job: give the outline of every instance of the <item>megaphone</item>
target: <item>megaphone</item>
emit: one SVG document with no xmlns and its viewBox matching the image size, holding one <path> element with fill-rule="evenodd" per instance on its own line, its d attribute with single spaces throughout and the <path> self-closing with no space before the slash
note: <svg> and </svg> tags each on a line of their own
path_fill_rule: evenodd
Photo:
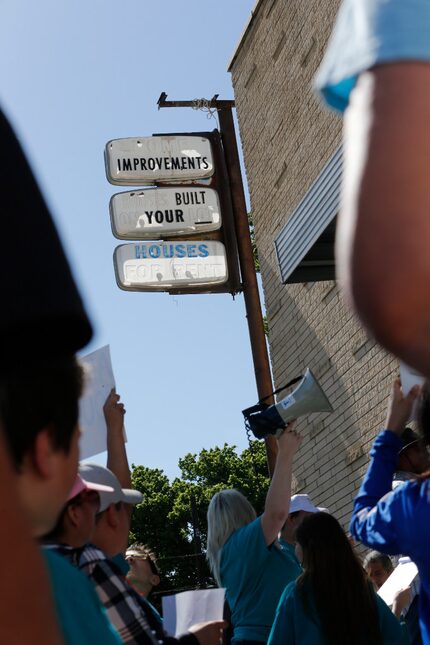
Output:
<svg viewBox="0 0 430 645">
<path fill-rule="evenodd" d="M 261 401 L 256 405 L 242 411 L 247 429 L 251 430 L 257 439 L 261 439 L 271 434 L 276 434 L 280 431 L 290 422 L 298 417 L 317 412 L 332 412 L 333 408 L 318 382 L 309 368 L 307 368 L 304 375 L 292 381 L 284 387 L 274 392 L 274 394 L 299 381 L 301 381 L 294 391 L 278 403 L 269 405 Z"/>
</svg>

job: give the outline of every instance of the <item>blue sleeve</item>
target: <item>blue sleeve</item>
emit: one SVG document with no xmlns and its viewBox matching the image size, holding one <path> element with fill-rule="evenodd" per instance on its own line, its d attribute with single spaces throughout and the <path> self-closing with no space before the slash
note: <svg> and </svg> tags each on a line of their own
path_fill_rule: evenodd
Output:
<svg viewBox="0 0 430 645">
<path fill-rule="evenodd" d="M 349 101 L 349 96 L 360 73 L 380 64 L 403 60 L 430 61 L 430 3 L 426 0 L 343 0 L 333 32 L 324 58 L 315 81 L 316 87 L 330 106 L 341 111 L 345 110 Z"/>
<path fill-rule="evenodd" d="M 275 618 L 269 637 L 267 645 L 295 645 L 296 641 L 294 631 L 294 596 L 295 582 L 292 582 L 287 586 L 282 595 L 278 605 Z"/>
<path fill-rule="evenodd" d="M 380 433 L 374 443 L 371 453 L 371 462 L 355 501 L 350 527 L 352 535 L 361 542 L 382 552 L 392 554 L 404 553 L 412 557 L 418 555 L 422 551 L 429 532 L 427 492 L 430 482 L 408 482 L 391 491 L 392 478 L 396 465 L 398 452 L 402 445 L 401 440 L 391 431 L 387 430 Z M 420 531 L 416 530 L 417 526 L 421 527 Z"/>
</svg>

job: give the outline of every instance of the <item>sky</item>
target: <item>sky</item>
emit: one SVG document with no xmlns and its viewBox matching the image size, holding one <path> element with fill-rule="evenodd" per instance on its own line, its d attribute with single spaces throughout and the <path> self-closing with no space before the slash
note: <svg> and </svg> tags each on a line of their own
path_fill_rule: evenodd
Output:
<svg viewBox="0 0 430 645">
<path fill-rule="evenodd" d="M 167 92 L 169 100 L 209 98 L 218 93 L 220 99 L 234 99 L 228 65 L 256 0 L 179 1 L 175 0 L 72 0 L 0 0 L 0 103 L 14 125 L 54 217 L 75 276 L 95 328 L 94 338 L 83 354 L 109 344 L 118 392 L 125 403 L 129 461 L 162 470 L 171 478 L 179 475 L 178 458 L 227 442 L 242 450 L 247 444 L 241 409 L 258 402 L 243 297 L 224 294 L 175 296 L 121 291 L 116 285 L 112 259 L 114 248 L 122 243 L 111 234 L 108 205 L 111 194 L 132 188 L 111 186 L 106 180 L 103 156 L 105 144 L 113 138 L 150 136 L 154 133 L 206 131 L 217 127 L 217 121 L 203 112 L 190 109 L 157 109 L 156 101 L 162 91 Z M 103 454 L 95 460 L 105 463 Z"/>
</svg>

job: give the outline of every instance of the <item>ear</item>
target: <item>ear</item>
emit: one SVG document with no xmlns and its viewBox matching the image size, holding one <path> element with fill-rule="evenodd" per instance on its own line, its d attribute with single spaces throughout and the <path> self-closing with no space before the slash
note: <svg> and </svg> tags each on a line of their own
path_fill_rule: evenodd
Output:
<svg viewBox="0 0 430 645">
<path fill-rule="evenodd" d="M 37 474 L 44 479 L 50 479 L 53 475 L 56 469 L 56 463 L 57 451 L 53 449 L 52 438 L 49 428 L 44 428 L 36 436 L 33 448 L 32 457 L 32 465 Z"/>
<path fill-rule="evenodd" d="M 158 586 L 160 583 L 160 576 L 155 574 L 152 574 L 150 581 L 152 586 Z"/>
<path fill-rule="evenodd" d="M 118 525 L 119 521 L 118 514 L 118 510 L 116 509 L 115 504 L 110 504 L 110 506 L 106 509 L 105 514 L 106 521 L 108 526 L 113 529 L 115 529 Z"/>
<path fill-rule="evenodd" d="M 75 504 L 68 506 L 66 512 L 69 520 L 72 524 L 75 527 L 79 525 L 80 516 L 81 510 L 79 505 Z"/>
</svg>

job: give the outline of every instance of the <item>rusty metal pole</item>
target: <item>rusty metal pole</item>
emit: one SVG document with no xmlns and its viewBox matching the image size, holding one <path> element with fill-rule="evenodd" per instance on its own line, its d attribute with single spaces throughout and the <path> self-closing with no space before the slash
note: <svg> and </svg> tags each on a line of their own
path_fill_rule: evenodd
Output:
<svg viewBox="0 0 430 645">
<path fill-rule="evenodd" d="M 259 398 L 269 397 L 265 402 L 274 403 L 273 396 L 270 398 L 273 388 L 262 314 L 262 310 L 254 262 L 244 190 L 232 110 L 231 107 L 221 107 L 218 111 L 221 134 L 230 182 L 230 187 L 235 218 L 236 233 L 243 287 L 243 291 L 252 352 L 257 389 Z M 269 474 L 272 476 L 276 460 L 277 444 L 274 436 L 269 435 L 265 440 Z"/>
<path fill-rule="evenodd" d="M 207 102 L 208 107 L 217 109 L 220 125 L 220 129 L 230 183 L 230 188 L 232 200 L 244 298 L 258 395 L 260 399 L 267 397 L 265 401 L 269 404 L 275 402 L 272 395 L 273 389 L 261 305 L 255 268 L 240 163 L 232 110 L 235 105 L 234 100 L 218 100 L 218 94 L 212 100 Z M 271 477 L 275 466 L 277 451 L 277 443 L 275 437 L 269 435 L 265 440 L 266 452 L 269 473 Z M 163 92 L 158 101 L 158 108 L 171 107 L 195 107 L 195 101 L 166 101 L 167 94 Z"/>
</svg>

